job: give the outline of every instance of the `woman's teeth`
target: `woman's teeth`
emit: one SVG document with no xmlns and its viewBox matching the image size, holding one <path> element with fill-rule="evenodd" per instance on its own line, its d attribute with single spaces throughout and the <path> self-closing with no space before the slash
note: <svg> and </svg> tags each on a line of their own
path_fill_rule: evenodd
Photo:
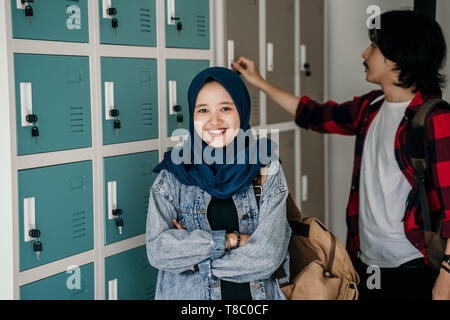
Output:
<svg viewBox="0 0 450 320">
<path fill-rule="evenodd" d="M 223 129 L 221 130 L 208 130 L 208 132 L 212 135 L 222 135 L 226 130 L 227 129 Z"/>
</svg>

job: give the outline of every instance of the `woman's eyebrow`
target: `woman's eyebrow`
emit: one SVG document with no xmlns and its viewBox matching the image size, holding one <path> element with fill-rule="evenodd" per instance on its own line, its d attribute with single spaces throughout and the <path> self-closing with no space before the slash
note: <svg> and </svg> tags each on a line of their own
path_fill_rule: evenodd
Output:
<svg viewBox="0 0 450 320">
<path fill-rule="evenodd" d="M 224 102 L 220 102 L 219 105 L 234 105 L 234 103 L 232 102 L 226 101 L 222 101 Z M 209 106 L 209 104 L 199 104 L 195 106 L 195 108 Z"/>
</svg>

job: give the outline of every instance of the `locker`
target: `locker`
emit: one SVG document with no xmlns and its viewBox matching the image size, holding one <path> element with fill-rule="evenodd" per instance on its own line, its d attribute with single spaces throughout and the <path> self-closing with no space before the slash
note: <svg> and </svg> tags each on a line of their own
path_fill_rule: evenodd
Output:
<svg viewBox="0 0 450 320">
<path fill-rule="evenodd" d="M 11 0 L 12 20 L 12 30 L 13 38 L 60 41 L 81 42 L 85 43 L 89 42 L 89 36 L 87 0 L 55 0 L 35 1 L 31 3 L 25 2 L 23 5 L 21 0 Z M 29 5 L 32 9 L 33 13 L 31 17 L 26 16 L 26 12 L 25 8 Z"/>
<path fill-rule="evenodd" d="M 158 151 L 140 153 L 104 158 L 104 202 L 105 212 L 104 216 L 105 224 L 105 245 L 141 234 L 145 233 L 146 221 L 150 189 L 157 175 L 153 173 L 153 169 L 159 162 Z M 118 218 L 122 219 L 123 223 L 121 230 L 119 230 L 115 220 Z M 115 210 L 116 215 L 113 214 L 113 210 Z"/>
<path fill-rule="evenodd" d="M 294 93 L 295 91 L 294 85 L 295 81 L 295 68 L 294 27 L 295 23 L 294 0 L 266 0 L 267 19 L 266 29 L 267 35 L 266 39 L 267 75 L 266 79 L 271 83 L 289 92 Z M 267 98 L 267 124 L 289 121 L 293 121 L 293 117 L 273 101 Z"/>
<path fill-rule="evenodd" d="M 231 69 L 231 62 L 236 61 L 241 55 L 250 58 L 259 66 L 259 1 L 255 0 L 241 1 L 243 0 L 227 0 L 225 3 L 226 16 L 225 27 L 225 42 L 224 46 L 226 51 L 227 67 Z M 251 107 L 250 126 L 258 126 L 260 123 L 260 91 L 253 86 L 249 84 L 245 81 L 251 100 Z"/>
<path fill-rule="evenodd" d="M 148 261 L 145 245 L 105 258 L 105 298 L 109 300 L 153 300 L 155 292 L 158 270 L 152 267 Z"/>
<path fill-rule="evenodd" d="M 103 44 L 131 45 L 142 46 L 156 46 L 156 13 L 155 0 L 135 0 L 131 1 L 121 0 L 99 0 L 100 41 Z M 118 24 L 114 28 L 114 23 Z"/>
<path fill-rule="evenodd" d="M 310 66 L 308 71 L 306 67 L 301 73 L 301 93 L 310 97 L 315 100 L 320 101 L 324 101 L 324 58 L 323 54 L 324 50 L 324 17 L 323 12 L 325 4 L 323 0 L 300 0 L 300 33 L 302 44 L 306 46 L 306 61 Z M 318 218 L 324 221 L 325 211 L 325 182 L 324 170 L 325 166 L 324 161 L 324 135 L 310 130 L 301 129 L 301 152 L 302 176 L 306 175 L 308 178 L 308 200 L 302 203 L 302 210 L 310 216 Z M 308 32 L 308 30 L 315 30 L 315 33 Z"/>
<path fill-rule="evenodd" d="M 152 139 L 158 138 L 158 103 L 157 66 L 156 59 L 128 58 L 121 58 L 101 57 L 102 96 L 103 98 L 102 104 L 103 122 L 103 145 Z M 119 121 L 120 128 L 116 128 L 115 121 Z M 118 114 L 115 116 L 112 110 L 117 110 Z"/>
<path fill-rule="evenodd" d="M 189 107 L 187 98 L 189 85 L 194 77 L 201 71 L 209 67 L 210 65 L 209 61 L 205 60 L 167 60 L 166 64 L 167 80 L 167 104 L 168 108 L 167 113 L 167 134 L 170 138 L 175 129 L 184 129 L 189 130 Z M 176 105 L 181 106 L 181 110 L 176 113 L 174 106 Z M 183 122 L 178 122 L 177 119 L 180 114 L 183 118 Z"/>
<path fill-rule="evenodd" d="M 191 0 L 187 1 L 183 0 L 166 0 L 165 5 L 165 16 L 166 26 L 165 30 L 166 34 L 166 47 L 201 49 L 210 49 L 210 28 L 209 5 L 209 0 Z"/>
<path fill-rule="evenodd" d="M 20 299 L 25 300 L 94 300 L 94 264 L 90 263 L 79 267 L 75 266 L 69 266 L 67 271 L 42 279 L 20 287 Z"/>
<path fill-rule="evenodd" d="M 93 204 L 92 161 L 80 162 L 18 171 L 19 227 L 19 249 L 20 271 L 25 270 L 89 250 L 93 249 Z M 41 231 L 38 240 L 43 244 L 39 259 L 33 249 L 36 238 L 31 237 L 29 233 L 33 228 Z"/>
<path fill-rule="evenodd" d="M 295 181 L 296 177 L 295 164 L 295 131 L 288 131 L 284 132 L 279 132 L 279 145 L 278 154 L 282 163 L 283 170 L 287 181 L 289 191 L 295 196 Z"/>
<path fill-rule="evenodd" d="M 25 54 L 14 54 L 16 105 L 17 149 L 19 155 L 31 154 L 80 148 L 92 146 L 89 65 L 89 57 Z M 37 127 L 39 131 L 39 136 L 33 138 L 32 127 Z M 37 122 L 28 117 L 35 114 Z"/>
</svg>

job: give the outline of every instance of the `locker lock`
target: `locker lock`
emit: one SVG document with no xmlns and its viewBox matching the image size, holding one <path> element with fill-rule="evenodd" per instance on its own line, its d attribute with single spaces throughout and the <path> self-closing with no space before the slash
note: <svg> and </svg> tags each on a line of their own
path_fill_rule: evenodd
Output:
<svg viewBox="0 0 450 320">
<path fill-rule="evenodd" d="M 178 124 L 179 128 L 180 127 L 183 121 L 183 115 L 181 113 L 182 108 L 181 105 L 175 105 L 174 104 L 173 109 L 177 114 L 176 120 Z"/>
<path fill-rule="evenodd" d="M 118 227 L 119 233 L 120 234 L 122 234 L 122 229 L 124 225 L 123 219 L 120 216 L 122 215 L 123 211 L 122 209 L 113 209 L 112 212 L 112 214 L 115 218 L 115 222 L 117 229 Z"/>
<path fill-rule="evenodd" d="M 116 33 L 118 26 L 118 20 L 115 16 L 117 15 L 117 9 L 112 7 L 113 8 L 109 8 L 106 10 L 108 15 L 113 17 L 111 21 L 112 28 L 114 29 L 115 33 Z"/>
<path fill-rule="evenodd" d="M 110 111 L 109 109 L 109 114 L 111 117 L 115 117 L 119 116 L 119 110 L 115 109 L 111 109 Z"/>
<path fill-rule="evenodd" d="M 37 260 L 40 260 L 40 253 L 41 253 L 43 248 L 42 244 L 39 239 L 40 237 L 40 230 L 38 229 L 33 229 L 29 230 L 29 236 L 37 240 L 33 243 L 33 250 L 36 254 Z"/>
<path fill-rule="evenodd" d="M 173 20 L 177 21 L 176 27 L 179 32 L 181 32 L 181 31 L 183 27 L 181 20 L 181 18 L 177 17 L 171 17 L 171 20 Z"/>
<path fill-rule="evenodd" d="M 35 142 L 37 145 L 37 138 L 39 135 L 39 130 L 37 126 L 35 124 L 37 123 L 38 119 L 37 115 L 33 114 L 28 114 L 30 115 L 26 115 L 26 121 L 29 123 L 33 124 L 32 128 L 31 129 L 31 136 L 35 138 Z"/>
<path fill-rule="evenodd" d="M 108 15 L 113 16 L 117 15 L 117 9 L 115 8 L 109 8 L 106 10 Z"/>
<path fill-rule="evenodd" d="M 27 17 L 29 17 L 29 22 L 31 25 L 31 17 L 34 15 L 32 6 L 30 4 L 34 2 L 34 0 L 21 0 L 22 5 L 26 5 L 24 9 L 26 18 Z"/>
<path fill-rule="evenodd" d="M 123 219 L 119 217 L 118 216 L 115 220 L 116 226 L 118 228 L 119 232 L 119 234 L 122 234 L 122 230 L 124 225 Z"/>
<path fill-rule="evenodd" d="M 311 76 L 311 72 L 310 67 L 311 67 L 310 63 L 306 62 L 303 66 L 305 70 L 305 74 L 308 78 L 309 77 Z"/>
<path fill-rule="evenodd" d="M 38 119 L 37 115 L 33 114 L 28 114 L 30 115 L 26 115 L 26 120 L 28 123 L 32 123 L 33 124 L 37 122 L 38 120 Z"/>
<path fill-rule="evenodd" d="M 116 136 L 118 136 L 119 129 L 121 128 L 121 123 L 119 119 L 118 118 L 119 114 L 120 114 L 118 109 L 113 109 L 109 110 L 109 115 L 114 118 L 113 126 L 116 131 Z"/>
<path fill-rule="evenodd" d="M 120 216 L 123 212 L 123 210 L 121 209 L 113 209 L 112 212 L 113 216 L 118 216 L 116 217 Z"/>
<path fill-rule="evenodd" d="M 179 105 L 174 105 L 173 108 L 174 111 L 178 113 L 181 112 L 182 107 Z"/>
</svg>

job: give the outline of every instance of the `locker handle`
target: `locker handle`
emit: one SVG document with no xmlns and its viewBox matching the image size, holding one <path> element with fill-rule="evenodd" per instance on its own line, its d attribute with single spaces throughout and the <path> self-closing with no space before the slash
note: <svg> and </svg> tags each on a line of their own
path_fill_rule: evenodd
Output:
<svg viewBox="0 0 450 320">
<path fill-rule="evenodd" d="M 178 106 L 177 99 L 177 82 L 173 80 L 169 80 L 168 85 L 169 83 L 169 114 L 172 115 L 177 115 L 176 106 Z"/>
<path fill-rule="evenodd" d="M 111 110 L 115 110 L 114 103 L 114 82 L 104 82 L 105 105 L 105 119 L 108 120 L 114 120 L 114 118 L 111 114 Z"/>
<path fill-rule="evenodd" d="M 113 211 L 117 209 L 117 181 L 109 181 L 107 185 L 108 193 L 108 219 L 111 220 L 115 219 L 115 216 L 113 215 Z"/>
<path fill-rule="evenodd" d="M 229 40 L 227 41 L 228 59 L 228 66 L 231 70 L 232 68 L 232 63 L 234 62 L 235 58 L 235 45 L 234 40 Z"/>
<path fill-rule="evenodd" d="M 175 25 L 176 23 L 176 19 L 180 19 L 178 18 L 176 18 L 175 11 L 175 0 L 167 0 L 167 24 L 170 25 Z"/>
<path fill-rule="evenodd" d="M 118 280 L 116 277 L 115 279 L 108 281 L 108 299 L 111 300 L 118 300 Z"/>
<path fill-rule="evenodd" d="M 274 47 L 273 43 L 267 43 L 267 71 L 270 72 L 274 71 Z"/>
<path fill-rule="evenodd" d="M 301 179 L 302 185 L 301 192 L 302 190 L 302 202 L 304 202 L 308 201 L 309 197 L 308 188 L 308 176 L 306 175 L 302 175 Z"/>
<path fill-rule="evenodd" d="M 23 202 L 24 208 L 24 241 L 27 242 L 32 241 L 34 238 L 30 235 L 30 231 L 36 229 L 35 216 L 35 197 L 31 197 L 29 198 L 24 198 Z"/>
<path fill-rule="evenodd" d="M 305 65 L 307 62 L 306 49 L 306 45 L 302 44 L 300 47 L 300 67 L 301 71 L 306 71 L 306 67 Z"/>
<path fill-rule="evenodd" d="M 27 118 L 28 116 L 33 114 L 32 97 L 32 83 L 30 82 L 20 82 L 20 89 L 21 119 L 21 123 L 22 127 L 31 126 L 34 124 L 30 122 L 29 122 Z"/>
<path fill-rule="evenodd" d="M 110 12 L 112 13 L 114 12 L 109 10 L 115 8 L 112 8 L 112 0 L 103 0 L 102 4 L 103 12 L 103 19 L 112 19 L 113 17 L 114 16 L 109 14 Z M 117 14 L 117 9 L 116 12 Z"/>
</svg>

